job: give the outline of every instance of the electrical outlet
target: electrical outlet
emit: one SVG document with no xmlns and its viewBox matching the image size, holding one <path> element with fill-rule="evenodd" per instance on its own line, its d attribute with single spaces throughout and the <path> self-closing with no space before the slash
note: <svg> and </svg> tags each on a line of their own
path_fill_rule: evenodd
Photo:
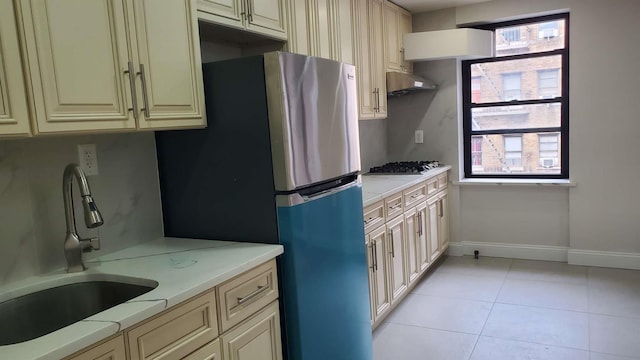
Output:
<svg viewBox="0 0 640 360">
<path fill-rule="evenodd" d="M 98 175 L 98 164 L 96 148 L 95 144 L 82 144 L 84 145 L 78 145 L 79 164 L 86 176 L 93 176 Z"/>
<path fill-rule="evenodd" d="M 416 130 L 415 133 L 415 142 L 416 144 L 420 143 L 420 144 L 424 142 L 424 134 L 423 130 Z"/>
</svg>

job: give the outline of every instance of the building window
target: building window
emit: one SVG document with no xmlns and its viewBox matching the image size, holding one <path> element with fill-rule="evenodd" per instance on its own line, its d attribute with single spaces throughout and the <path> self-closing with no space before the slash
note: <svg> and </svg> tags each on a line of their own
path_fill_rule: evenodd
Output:
<svg viewBox="0 0 640 360">
<path fill-rule="evenodd" d="M 463 91 L 464 170 L 466 178 L 569 178 L 568 150 L 569 128 L 568 110 L 569 106 L 568 85 L 569 63 L 569 14 L 561 14 L 480 26 L 480 28 L 494 31 L 496 44 L 518 40 L 518 46 L 497 47 L 495 56 L 490 58 L 468 60 L 462 61 Z M 548 31 L 552 36 L 536 37 L 536 32 Z"/>
<path fill-rule="evenodd" d="M 558 134 L 538 134 L 539 142 L 539 163 L 542 168 L 553 168 L 558 166 L 559 154 L 559 138 Z"/>
<path fill-rule="evenodd" d="M 548 22 L 538 23 L 538 38 L 541 39 L 548 39 L 556 37 L 559 35 L 559 25 L 558 21 L 552 21 Z"/>
<path fill-rule="evenodd" d="M 503 100 L 506 101 L 516 100 L 520 99 L 521 89 L 521 73 L 510 73 L 508 74 L 502 74 L 503 92 Z"/>
<path fill-rule="evenodd" d="M 521 36 L 520 27 L 512 27 L 508 28 L 504 28 L 499 30 L 499 33 L 503 40 L 507 42 L 516 42 L 521 40 Z"/>
<path fill-rule="evenodd" d="M 504 142 L 505 164 L 509 167 L 522 167 L 522 136 L 504 136 Z"/>
<path fill-rule="evenodd" d="M 478 76 L 472 78 L 471 83 L 471 87 L 472 95 L 471 93 L 472 98 L 472 102 L 477 103 L 481 102 L 481 78 Z"/>
<path fill-rule="evenodd" d="M 475 167 L 481 167 L 482 165 L 482 149 L 483 137 L 481 136 L 475 136 L 473 137 L 472 138 L 472 165 Z"/>
<path fill-rule="evenodd" d="M 546 99 L 553 98 L 558 96 L 559 76 L 558 77 L 559 71 L 558 69 L 547 69 L 543 70 L 538 70 L 538 93 L 540 99 Z"/>
</svg>

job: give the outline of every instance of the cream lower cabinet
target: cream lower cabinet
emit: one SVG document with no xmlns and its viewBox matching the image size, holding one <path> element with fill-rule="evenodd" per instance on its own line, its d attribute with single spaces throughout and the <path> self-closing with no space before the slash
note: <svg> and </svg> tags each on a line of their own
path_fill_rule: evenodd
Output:
<svg viewBox="0 0 640 360">
<path fill-rule="evenodd" d="M 195 360 L 282 360 L 282 354 L 277 279 L 275 259 L 255 268 L 197 296 L 127 329 L 108 340 L 71 356 L 66 360 L 149 360 L 172 359 Z"/>
<path fill-rule="evenodd" d="M 11 136 L 26 136 L 30 135 L 29 114 L 27 103 L 25 96 L 25 84 L 23 76 L 23 69 L 21 61 L 18 35 L 16 21 L 14 15 L 14 5 L 12 1 L 2 1 L 0 4 L 0 137 Z"/>
<path fill-rule="evenodd" d="M 285 0 L 197 0 L 198 16 L 200 19 L 220 25 L 243 30 L 267 36 L 275 39 L 286 40 L 287 38 L 285 18 L 286 20 L 286 4 Z"/>
<path fill-rule="evenodd" d="M 449 242 L 448 219 L 447 173 L 426 180 L 399 192 L 386 197 L 382 200 L 364 208 L 364 227 L 366 236 L 367 256 L 369 276 L 371 315 L 372 326 L 376 327 L 418 282 L 428 269 L 446 250 Z"/>
<path fill-rule="evenodd" d="M 35 134 L 95 132 L 113 130 L 201 127 L 205 125 L 203 91 L 195 0 L 184 0 L 161 3 L 153 0 L 71 1 L 17 0 L 17 14 L 22 26 L 23 50 L 26 60 L 28 82 L 31 86 L 28 90 L 33 108 L 33 130 Z"/>
</svg>

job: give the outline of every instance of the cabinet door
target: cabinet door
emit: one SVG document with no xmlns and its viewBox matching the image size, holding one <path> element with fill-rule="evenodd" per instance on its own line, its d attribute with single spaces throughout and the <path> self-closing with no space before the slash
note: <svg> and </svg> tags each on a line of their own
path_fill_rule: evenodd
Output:
<svg viewBox="0 0 640 360">
<path fill-rule="evenodd" d="M 248 17 L 247 28 L 248 30 L 260 33 L 281 39 L 286 40 L 285 15 L 284 0 L 246 0 L 248 8 Z"/>
<path fill-rule="evenodd" d="M 427 269 L 431 261 L 430 254 L 430 245 L 428 239 L 428 228 L 427 224 L 428 218 L 428 210 L 426 201 L 416 206 L 417 218 L 417 225 L 418 231 L 417 235 L 418 251 L 418 258 L 420 270 L 421 272 Z"/>
<path fill-rule="evenodd" d="M 391 287 L 391 304 L 395 302 L 406 292 L 408 284 L 407 268 L 406 263 L 406 253 L 404 221 L 404 216 L 400 216 L 387 224 L 389 236 L 388 242 L 389 244 L 388 250 L 389 268 L 389 275 Z"/>
<path fill-rule="evenodd" d="M 0 136 L 7 135 L 26 135 L 30 134 L 29 116 L 26 98 L 25 85 L 23 75 L 24 74 L 21 61 L 16 22 L 14 16 L 14 6 L 12 1 L 2 1 L 0 4 Z"/>
<path fill-rule="evenodd" d="M 311 55 L 311 51 L 309 43 L 309 25 L 307 17 L 307 0 L 288 0 L 287 7 L 288 20 L 287 23 L 288 32 L 287 51 L 305 55 Z"/>
<path fill-rule="evenodd" d="M 131 99 L 128 70 L 129 53 L 125 22 L 125 0 L 99 1 L 73 0 L 62 1 L 52 0 L 19 0 L 19 13 L 23 21 L 24 35 L 32 95 L 35 108 L 35 133 L 64 133 L 122 129 L 135 129 L 134 114 L 130 111 Z"/>
<path fill-rule="evenodd" d="M 231 27 L 242 29 L 245 27 L 245 5 L 244 0 L 197 0 L 197 4 L 198 16 L 205 20 Z"/>
<path fill-rule="evenodd" d="M 444 252 L 447 248 L 449 244 L 449 227 L 448 204 L 448 193 L 446 189 L 440 193 L 439 198 L 439 207 L 440 205 L 439 214 L 439 243 L 441 251 Z"/>
<path fill-rule="evenodd" d="M 371 7 L 369 27 L 371 31 L 371 52 L 369 55 L 374 63 L 371 69 L 376 91 L 374 98 L 376 105 L 375 118 L 383 119 L 387 117 L 386 73 L 385 69 L 384 58 L 384 4 L 383 0 L 370 0 Z"/>
<path fill-rule="evenodd" d="M 427 234 L 428 241 L 430 254 L 429 255 L 430 260 L 433 261 L 439 257 L 441 251 L 439 241 L 439 223 L 440 219 L 439 214 L 439 203 L 438 198 L 434 198 L 430 200 L 429 199 L 427 209 L 428 214 L 427 229 L 428 229 Z"/>
<path fill-rule="evenodd" d="M 356 39 L 354 35 L 354 23 L 357 12 L 356 2 L 351 0 L 336 0 L 336 7 L 335 15 L 336 15 L 334 41 L 337 42 L 336 49 L 337 53 L 335 57 L 335 60 L 354 65 L 356 64 Z"/>
<path fill-rule="evenodd" d="M 357 81 L 359 109 L 359 119 L 371 119 L 375 118 L 376 103 L 377 101 L 374 97 L 376 90 L 375 79 L 373 76 L 375 64 L 373 55 L 371 57 L 372 49 L 371 40 L 372 32 L 370 31 L 369 16 L 371 5 L 369 0 L 355 0 L 357 6 L 356 8 L 357 14 L 354 18 L 354 30 L 355 38 L 358 39 L 357 44 L 356 59 Z"/>
<path fill-rule="evenodd" d="M 125 344 L 123 335 L 121 334 L 100 344 L 80 353 L 64 359 L 67 360 L 126 360 Z"/>
<path fill-rule="evenodd" d="M 373 308 L 375 319 L 377 319 L 389 309 L 390 305 L 390 292 L 388 278 L 388 268 L 386 259 L 387 255 L 387 237 L 386 226 L 383 225 L 370 233 L 370 243 L 373 247 L 373 258 L 374 274 L 373 278 L 375 284 L 373 298 Z"/>
<path fill-rule="evenodd" d="M 404 35 L 412 32 L 412 15 L 408 12 L 403 9 L 399 9 L 399 16 L 400 26 L 399 39 L 401 54 L 401 70 L 406 72 L 413 73 L 413 63 L 405 60 L 405 54 Z"/>
<path fill-rule="evenodd" d="M 419 216 L 415 207 L 405 212 L 405 229 L 407 249 L 406 258 L 407 264 L 408 282 L 410 286 L 419 277 L 421 268 L 419 258 Z"/>
<path fill-rule="evenodd" d="M 402 57 L 400 39 L 401 38 L 399 8 L 391 2 L 385 2 L 384 7 L 384 28 L 385 32 L 384 41 L 386 71 L 402 71 Z"/>
<path fill-rule="evenodd" d="M 307 2 L 307 15 L 309 30 L 309 39 L 310 53 L 313 56 L 329 59 L 334 59 L 336 51 L 334 47 L 336 41 L 332 41 L 334 14 L 333 0 L 315 0 Z"/>
<path fill-rule="evenodd" d="M 136 64 L 139 75 L 139 92 L 142 96 L 138 97 L 140 107 L 139 128 L 156 130 L 166 128 L 202 127 L 206 125 L 204 110 L 204 96 L 198 28 L 195 4 L 195 0 L 178 0 L 163 2 L 152 0 L 138 0 L 132 2 L 135 21 L 129 25 L 136 30 L 132 37 L 136 39 L 138 57 Z"/>
<path fill-rule="evenodd" d="M 281 360 L 282 356 L 278 302 L 274 301 L 269 305 L 246 321 L 224 334 L 220 337 L 222 344 L 224 360 Z"/>
</svg>

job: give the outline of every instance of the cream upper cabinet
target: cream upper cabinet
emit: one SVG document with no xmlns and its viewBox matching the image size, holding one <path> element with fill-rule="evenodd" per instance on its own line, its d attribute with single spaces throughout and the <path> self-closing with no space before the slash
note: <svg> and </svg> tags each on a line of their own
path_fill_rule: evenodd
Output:
<svg viewBox="0 0 640 360">
<path fill-rule="evenodd" d="M 127 71 L 131 54 L 128 48 L 125 14 L 126 2 L 122 0 L 103 1 L 70 0 L 64 1 L 48 0 L 19 0 L 20 12 L 24 30 L 28 71 L 31 77 L 31 88 L 35 118 L 33 129 L 35 133 L 55 133 L 109 130 L 136 129 L 131 97 L 130 76 L 136 76 Z"/>
<path fill-rule="evenodd" d="M 137 91 L 143 97 L 137 99 L 140 106 L 139 128 L 156 130 L 165 128 L 200 127 L 205 126 L 204 95 L 198 28 L 194 1 L 190 0 L 160 2 L 156 0 L 136 0 L 132 2 L 134 17 L 130 17 L 130 26 L 135 29 L 135 39 L 137 59 L 134 61 L 138 76 Z"/>
<path fill-rule="evenodd" d="M 278 39 L 283 40 L 287 40 L 286 15 L 286 0 L 197 0 L 198 16 L 200 19 L 224 26 L 240 29 Z"/>
<path fill-rule="evenodd" d="M 12 1 L 2 1 L 0 4 L 0 137 L 18 135 L 25 136 L 30 135 L 29 114 L 26 97 L 25 84 L 23 76 L 23 70 L 20 55 L 20 50 L 16 22 L 14 16 L 14 6 Z"/>
<path fill-rule="evenodd" d="M 195 16 L 195 0 L 174 1 L 160 4 L 149 0 L 142 1 L 124 0 L 100 1 L 72 0 L 61 1 L 49 0 L 19 0 L 19 12 L 24 31 L 24 38 L 35 118 L 34 133 L 71 133 L 113 130 L 200 127 L 205 125 L 197 20 Z"/>
<path fill-rule="evenodd" d="M 412 22 L 412 18 L 410 13 L 394 4 L 387 1 L 384 6 L 384 24 L 385 36 L 384 40 L 385 54 L 385 63 L 386 71 L 396 71 L 411 72 L 410 64 L 404 60 L 404 50 L 403 35 L 411 32 Z"/>
<path fill-rule="evenodd" d="M 302 0 L 289 0 L 288 6 L 289 20 L 289 38 L 288 47 L 289 51 L 301 54 L 331 59 L 355 65 L 355 53 L 354 30 L 353 25 L 356 3 L 350 0 L 316 0 L 312 1 Z"/>
</svg>

